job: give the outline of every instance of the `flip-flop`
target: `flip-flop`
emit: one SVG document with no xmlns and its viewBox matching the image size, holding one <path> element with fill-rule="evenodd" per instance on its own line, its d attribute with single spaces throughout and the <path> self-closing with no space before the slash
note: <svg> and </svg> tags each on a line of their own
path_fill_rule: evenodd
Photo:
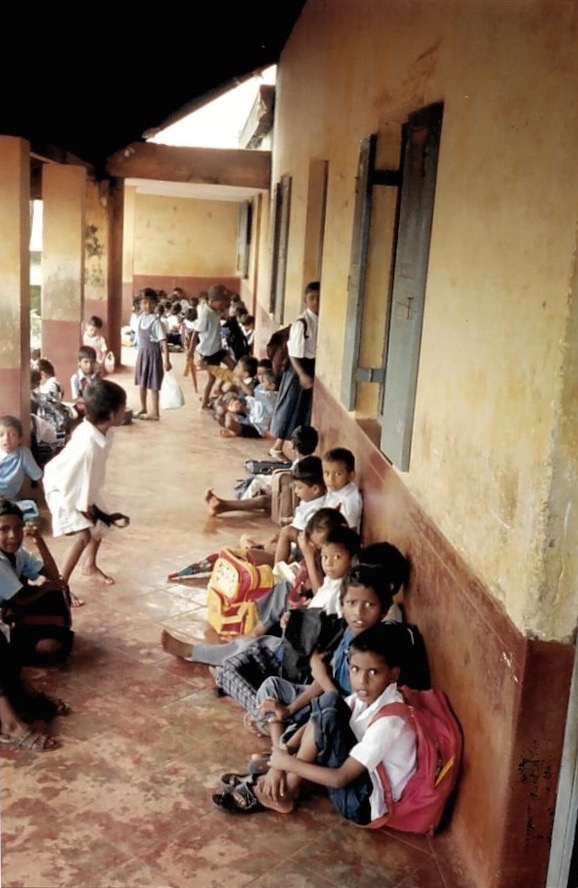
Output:
<svg viewBox="0 0 578 888">
<path fill-rule="evenodd" d="M 68 716 L 72 711 L 71 707 L 65 701 L 60 698 L 54 698 L 41 692 L 32 696 L 28 702 L 28 706 L 31 714 L 37 718 L 44 720 L 49 720 L 55 717 L 62 716 Z"/>
<path fill-rule="evenodd" d="M 140 410 L 133 414 L 133 418 L 138 419 L 144 419 L 148 418 L 147 413 L 144 411 Z"/>
<path fill-rule="evenodd" d="M 220 780 L 224 790 L 233 788 L 244 782 L 250 784 L 254 781 L 252 777 L 249 773 L 244 775 L 232 772 L 227 772 L 221 776 Z"/>
<path fill-rule="evenodd" d="M 28 729 L 18 736 L 7 734 L 0 734 L 0 745 L 9 746 L 16 749 L 22 749 L 34 751 L 50 751 L 60 747 L 60 743 L 57 739 L 45 734 L 32 729 Z"/>
<path fill-rule="evenodd" d="M 231 814 L 247 815 L 260 812 L 266 810 L 254 794 L 251 788 L 247 783 L 243 782 L 218 794 L 212 796 L 213 803 L 221 810 Z"/>
</svg>

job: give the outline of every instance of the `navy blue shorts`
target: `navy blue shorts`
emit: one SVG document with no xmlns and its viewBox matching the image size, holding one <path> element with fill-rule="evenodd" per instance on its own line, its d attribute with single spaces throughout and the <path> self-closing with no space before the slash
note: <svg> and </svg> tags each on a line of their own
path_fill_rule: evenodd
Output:
<svg viewBox="0 0 578 888">
<path fill-rule="evenodd" d="M 201 354 L 200 356 L 205 363 L 209 365 L 216 366 L 220 365 L 224 360 L 228 353 L 226 350 L 222 349 L 211 355 L 207 356 Z"/>
<path fill-rule="evenodd" d="M 313 725 L 315 741 L 318 752 L 316 763 L 324 767 L 339 768 L 349 756 L 349 752 L 358 742 L 349 725 L 351 711 L 341 695 L 336 692 L 326 692 L 311 702 L 311 721 Z M 370 797 L 373 790 L 373 785 L 368 771 L 364 770 L 358 777 L 346 786 L 341 788 L 328 788 L 329 797 L 337 811 L 346 819 L 358 824 L 368 824 L 371 819 Z"/>
</svg>

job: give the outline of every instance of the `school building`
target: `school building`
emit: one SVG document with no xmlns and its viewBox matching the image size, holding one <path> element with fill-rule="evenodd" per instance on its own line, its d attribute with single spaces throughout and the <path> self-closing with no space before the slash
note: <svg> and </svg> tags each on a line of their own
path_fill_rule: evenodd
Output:
<svg viewBox="0 0 578 888">
<path fill-rule="evenodd" d="M 28 402 L 28 230 L 30 197 L 41 197 L 44 206 L 42 346 L 68 378 L 76 357 L 64 348 L 89 313 L 102 315 L 115 353 L 137 288 L 181 286 L 191 296 L 218 280 L 238 292 L 256 316 L 256 353 L 260 354 L 273 329 L 297 317 L 306 281 L 321 279 L 320 327 L 313 411 L 323 450 L 340 444 L 354 450 L 364 501 L 364 541 L 390 540 L 411 559 L 411 576 L 405 609 L 426 640 L 434 684 L 447 692 L 466 738 L 463 773 L 447 833 L 477 888 L 534 888 L 563 885 L 573 847 L 577 804 L 576 672 L 578 483 L 578 281 L 576 267 L 578 219 L 578 2 L 574 0 L 451 0 L 306 0 L 279 58 L 270 151 L 170 148 L 138 141 L 109 156 L 105 174 L 95 175 L 77 159 L 40 158 L 20 133 L 0 134 L 0 285 L 3 333 L 0 344 L 0 383 L 6 412 L 24 413 Z M 150 194 L 142 180 L 211 184 L 245 190 L 233 200 Z"/>
</svg>

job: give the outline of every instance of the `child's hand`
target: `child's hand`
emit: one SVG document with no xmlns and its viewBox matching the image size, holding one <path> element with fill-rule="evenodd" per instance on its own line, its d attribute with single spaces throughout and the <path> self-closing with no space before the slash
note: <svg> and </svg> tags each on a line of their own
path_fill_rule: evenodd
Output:
<svg viewBox="0 0 578 888">
<path fill-rule="evenodd" d="M 310 658 L 310 670 L 313 677 L 320 684 L 322 684 L 325 678 L 330 677 L 330 673 L 328 665 L 328 653 L 314 652 Z"/>
<path fill-rule="evenodd" d="M 29 521 L 24 524 L 24 533 L 26 537 L 30 538 L 33 542 L 37 543 L 41 536 L 40 526 L 35 522 Z"/>
<path fill-rule="evenodd" d="M 266 698 L 261 704 L 259 709 L 260 715 L 270 714 L 271 716 L 270 721 L 282 722 L 289 717 L 288 708 L 284 705 L 274 698 Z"/>
<path fill-rule="evenodd" d="M 281 615 L 279 622 L 282 629 L 283 630 L 285 630 L 288 624 L 290 615 L 290 611 L 288 611 Z"/>
<path fill-rule="evenodd" d="M 284 798 L 286 791 L 286 780 L 285 773 L 281 770 L 270 768 L 259 785 L 265 795 L 274 801 L 279 802 Z"/>
<path fill-rule="evenodd" d="M 270 759 L 269 761 L 270 767 L 268 774 L 271 774 L 271 769 L 275 769 L 278 771 L 285 771 L 290 769 L 289 766 L 291 765 L 293 757 L 288 753 L 276 747 L 272 749 Z"/>
</svg>

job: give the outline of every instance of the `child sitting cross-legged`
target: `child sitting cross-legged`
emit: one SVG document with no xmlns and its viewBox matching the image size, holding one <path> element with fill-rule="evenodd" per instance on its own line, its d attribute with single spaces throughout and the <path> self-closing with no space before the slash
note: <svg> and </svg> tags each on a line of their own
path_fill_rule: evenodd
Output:
<svg viewBox="0 0 578 888">
<path fill-rule="evenodd" d="M 253 395 L 246 395 L 238 394 L 227 401 L 225 412 L 218 418 L 221 425 L 220 433 L 221 437 L 247 437 L 256 438 L 267 437 L 273 412 L 277 397 L 277 389 L 276 378 L 272 371 L 264 371 L 263 376 L 263 382 L 256 386 Z"/>
<path fill-rule="evenodd" d="M 232 774 L 222 775 L 228 786 L 213 797 L 214 804 L 221 810 L 238 814 L 248 814 L 267 809 L 284 814 L 291 814 L 299 799 L 302 782 L 306 780 L 327 788 L 330 800 L 343 817 L 357 824 L 366 825 L 382 816 L 388 810 L 377 769 L 384 767 L 391 785 L 393 798 L 398 800 L 416 768 L 416 734 L 409 720 L 394 714 L 372 722 L 372 718 L 384 705 L 404 701 L 397 684 L 407 651 L 402 625 L 379 623 L 359 633 L 351 640 L 347 656 L 352 693 L 345 697 L 329 686 L 312 704 L 311 717 L 300 733 L 295 754 L 277 747 L 272 750 L 269 771 L 266 775 L 244 779 Z"/>
</svg>

